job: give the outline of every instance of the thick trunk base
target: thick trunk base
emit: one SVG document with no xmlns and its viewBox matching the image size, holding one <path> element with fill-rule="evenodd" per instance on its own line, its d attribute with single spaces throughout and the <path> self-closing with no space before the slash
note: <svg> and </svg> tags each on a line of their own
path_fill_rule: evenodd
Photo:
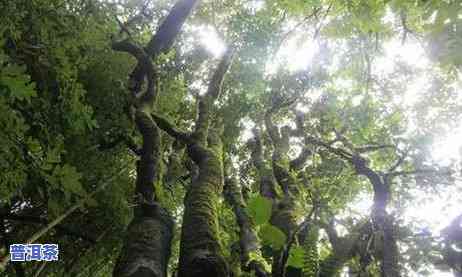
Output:
<svg viewBox="0 0 462 277">
<path fill-rule="evenodd" d="M 219 255 L 215 253 L 206 251 L 196 251 L 192 256 L 190 260 L 184 265 L 180 272 L 179 277 L 202 277 L 206 276 L 211 277 L 224 277 L 229 276 L 228 267 L 224 259 Z"/>
<path fill-rule="evenodd" d="M 113 272 L 113 277 L 163 277 L 167 276 L 167 267 L 170 254 L 170 246 L 172 238 L 173 222 L 169 214 L 162 208 L 156 205 L 142 205 L 143 216 L 135 217 L 128 227 L 125 242 L 120 255 Z"/>
</svg>

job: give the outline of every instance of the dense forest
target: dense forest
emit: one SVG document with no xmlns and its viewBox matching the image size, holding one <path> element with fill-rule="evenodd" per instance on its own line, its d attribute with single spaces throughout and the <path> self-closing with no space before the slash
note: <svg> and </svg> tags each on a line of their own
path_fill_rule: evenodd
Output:
<svg viewBox="0 0 462 277">
<path fill-rule="evenodd" d="M 12 276 L 217 277 L 416 276 L 462 276 L 462 33 L 462 1 L 456 0 L 8 0 L 0 0 L 0 276 Z M 12 259 L 10 246 L 18 244 L 58 244 L 59 261 L 19 261 Z"/>
</svg>

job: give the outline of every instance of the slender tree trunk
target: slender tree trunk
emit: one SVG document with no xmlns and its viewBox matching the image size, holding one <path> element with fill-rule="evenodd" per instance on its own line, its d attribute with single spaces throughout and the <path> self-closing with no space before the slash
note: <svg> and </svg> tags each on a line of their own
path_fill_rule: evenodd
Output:
<svg viewBox="0 0 462 277">
<path fill-rule="evenodd" d="M 271 219 L 271 223 L 276 226 L 284 232 L 287 238 L 287 244 L 294 233 L 298 226 L 297 221 L 295 201 L 295 196 L 299 193 L 294 176 L 290 174 L 290 166 L 291 162 L 288 156 L 289 144 L 289 133 L 287 127 L 278 128 L 272 121 L 272 113 L 279 109 L 273 106 L 265 115 L 265 124 L 271 139 L 272 144 L 274 148 L 272 156 L 272 170 L 275 178 L 283 193 L 282 197 L 278 202 L 276 207 L 273 211 Z M 272 271 L 272 277 L 278 277 L 285 276 L 286 272 L 286 263 L 289 255 L 284 247 L 280 250 L 276 250 L 273 256 Z"/>
<path fill-rule="evenodd" d="M 246 211 L 246 205 L 236 177 L 232 171 L 231 161 L 228 159 L 225 163 L 225 180 L 224 195 L 225 199 L 232 208 L 235 215 L 237 223 L 239 227 L 239 239 L 240 261 L 240 268 L 247 272 L 253 272 L 258 277 L 267 277 L 270 275 L 259 261 L 253 260 L 251 258 L 251 252 L 257 250 L 260 248 L 254 224 Z"/>
<path fill-rule="evenodd" d="M 374 192 L 374 203 L 371 216 L 375 229 L 383 235 L 383 243 L 381 251 L 380 259 L 381 277 L 400 277 L 400 268 L 398 258 L 399 253 L 396 240 L 396 233 L 394 229 L 392 218 L 387 212 L 386 208 L 389 201 L 391 192 L 390 193 L 391 180 L 386 176 L 382 176 L 365 165 L 365 160 L 357 155 L 354 155 L 352 159 L 353 164 L 357 173 L 366 176 L 372 184 Z"/>
</svg>

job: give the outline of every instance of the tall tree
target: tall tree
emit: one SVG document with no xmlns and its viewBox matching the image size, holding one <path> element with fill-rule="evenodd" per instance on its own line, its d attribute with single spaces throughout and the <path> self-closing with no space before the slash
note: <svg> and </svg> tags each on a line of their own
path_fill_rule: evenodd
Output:
<svg viewBox="0 0 462 277">
<path fill-rule="evenodd" d="M 195 6 L 197 1 L 193 0 L 180 0 L 173 6 L 171 11 L 159 27 L 156 33 L 151 39 L 145 48 L 141 48 L 128 38 L 122 41 L 113 41 L 112 46 L 113 50 L 126 52 L 132 55 L 137 61 L 135 68 L 130 75 L 129 89 L 133 98 L 134 118 L 137 127 L 142 136 L 142 148 L 136 152 L 141 157 L 137 163 L 135 215 L 127 230 L 126 238 L 119 258 L 115 267 L 113 276 L 154 276 L 158 277 L 167 276 L 167 267 L 170 256 L 170 250 L 173 233 L 173 221 L 168 211 L 161 206 L 156 195 L 155 186 L 161 182 L 161 138 L 159 129 L 150 115 L 155 109 L 158 92 L 157 75 L 152 60 L 168 50 L 177 36 L 183 24 Z M 146 89 L 142 91 L 143 81 L 146 81 Z"/>
</svg>

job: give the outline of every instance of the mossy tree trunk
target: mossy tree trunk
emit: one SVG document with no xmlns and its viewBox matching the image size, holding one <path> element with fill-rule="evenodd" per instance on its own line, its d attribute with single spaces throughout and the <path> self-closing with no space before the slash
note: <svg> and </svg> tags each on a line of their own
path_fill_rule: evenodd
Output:
<svg viewBox="0 0 462 277">
<path fill-rule="evenodd" d="M 231 64 L 234 54 L 234 50 L 230 48 L 223 56 L 210 81 L 207 93 L 198 100 L 198 112 L 194 132 L 189 134 L 178 130 L 169 122 L 160 116 L 153 114 L 154 119 L 161 128 L 173 137 L 186 145 L 188 155 L 198 168 L 198 174 L 196 178 L 192 178 L 192 182 L 186 194 L 180 245 L 179 272 L 179 277 L 220 276 L 228 276 L 229 272 L 227 263 L 222 255 L 218 235 L 218 226 L 217 205 L 223 189 L 224 176 L 223 171 L 223 147 L 221 138 L 222 130 L 218 115 L 214 117 L 216 124 L 211 128 L 212 115 L 215 101 L 220 96 L 223 80 Z"/>
<path fill-rule="evenodd" d="M 179 0 L 174 6 L 146 47 L 142 48 L 129 38 L 118 41 L 113 41 L 112 48 L 117 51 L 127 52 L 135 58 L 138 63 L 129 77 L 129 89 L 134 99 L 133 103 L 135 122 L 138 130 L 142 136 L 142 146 L 138 153 L 140 157 L 137 163 L 136 190 L 136 207 L 134 211 L 134 217 L 128 228 L 122 249 L 113 272 L 113 276 L 122 277 L 162 277 L 167 276 L 167 267 L 170 254 L 171 241 L 173 236 L 173 220 L 167 211 L 158 203 L 154 186 L 162 181 L 161 164 L 161 147 L 160 130 L 150 115 L 154 110 L 158 93 L 157 88 L 157 81 L 152 59 L 165 52 L 171 47 L 181 28 L 196 4 L 197 0 Z"/>
<path fill-rule="evenodd" d="M 217 206 L 223 187 L 223 174 L 222 151 L 221 140 L 216 133 L 216 138 L 212 143 L 210 139 L 207 147 L 197 144 L 192 144 L 188 146 L 188 153 L 198 167 L 199 171 L 199 175 L 192 183 L 185 198 L 185 212 L 184 212 L 180 246 L 179 276 L 228 276 L 228 269 L 221 252 L 218 235 L 218 225 Z M 211 136 L 212 132 L 211 130 L 208 135 Z"/>
</svg>

